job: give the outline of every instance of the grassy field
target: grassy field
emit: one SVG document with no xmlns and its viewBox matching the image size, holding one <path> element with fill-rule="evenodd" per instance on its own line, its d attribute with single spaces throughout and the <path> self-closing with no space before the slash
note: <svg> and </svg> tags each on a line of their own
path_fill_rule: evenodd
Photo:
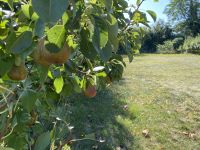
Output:
<svg viewBox="0 0 200 150">
<path fill-rule="evenodd" d="M 133 63 L 128 64 L 123 79 L 119 82 L 115 83 L 107 89 L 99 93 L 97 97 L 93 99 L 86 99 L 80 96 L 72 98 L 68 102 L 69 107 L 67 109 L 71 116 L 67 119 L 74 127 L 72 134 L 74 138 L 87 138 L 84 140 L 72 143 L 72 150 L 90 150 L 94 149 L 105 150 L 167 150 L 200 150 L 200 56 L 190 55 L 145 55 L 136 57 Z M 102 143 L 93 141 L 88 139 L 106 140 Z"/>
</svg>

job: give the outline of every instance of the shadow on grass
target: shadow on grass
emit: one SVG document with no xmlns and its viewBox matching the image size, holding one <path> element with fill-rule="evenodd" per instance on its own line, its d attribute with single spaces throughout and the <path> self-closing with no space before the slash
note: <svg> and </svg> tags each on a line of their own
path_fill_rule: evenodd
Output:
<svg viewBox="0 0 200 150">
<path fill-rule="evenodd" d="M 77 142 L 72 143 L 71 148 L 73 150 L 90 150 L 94 149 L 103 150 L 112 150 L 118 148 L 124 150 L 128 149 L 133 146 L 135 141 L 133 136 L 128 129 L 122 122 L 127 121 L 126 118 L 133 119 L 125 108 L 126 104 L 124 101 L 120 100 L 119 95 L 108 89 L 102 91 L 93 99 L 88 99 L 80 95 L 72 98 L 68 101 L 69 107 L 70 116 L 68 121 L 74 128 L 72 134 L 74 138 L 79 139 L 83 138 L 87 138 L 104 141 L 106 142 L 100 142 L 89 140 L 75 141 Z M 133 123 L 127 122 L 128 125 L 132 125 Z"/>
</svg>

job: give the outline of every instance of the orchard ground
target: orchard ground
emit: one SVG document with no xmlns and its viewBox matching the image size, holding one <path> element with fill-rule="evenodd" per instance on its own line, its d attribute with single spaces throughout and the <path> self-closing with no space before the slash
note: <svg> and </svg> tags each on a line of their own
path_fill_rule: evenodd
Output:
<svg viewBox="0 0 200 150">
<path fill-rule="evenodd" d="M 107 150 L 111 149 L 122 150 L 134 150 L 132 149 L 151 150 L 171 149 L 178 150 L 196 150 L 200 149 L 200 65 L 200 56 L 196 55 L 187 55 L 183 54 L 177 55 L 158 55 L 148 55 L 138 56 L 135 58 L 133 63 L 127 65 L 125 73 L 123 78 L 120 82 L 116 82 L 108 88 L 98 93 L 97 97 L 93 99 L 88 99 L 79 96 L 79 98 L 76 96 L 67 101 L 67 109 L 69 116 L 68 122 L 74 127 L 72 135 L 77 138 L 86 138 L 85 140 L 72 143 L 72 150 L 88 150 L 92 149 Z M 104 143 L 95 142 L 89 139 L 96 139 Z"/>
</svg>

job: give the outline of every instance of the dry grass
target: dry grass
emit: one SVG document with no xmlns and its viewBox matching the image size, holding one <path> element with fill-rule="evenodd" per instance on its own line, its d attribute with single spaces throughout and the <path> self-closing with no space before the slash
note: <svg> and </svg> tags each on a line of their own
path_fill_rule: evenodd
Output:
<svg viewBox="0 0 200 150">
<path fill-rule="evenodd" d="M 71 119 L 69 121 L 75 127 L 73 135 L 76 137 L 92 137 L 96 139 L 102 138 L 106 140 L 105 144 L 91 141 L 83 141 L 72 144 L 72 149 L 77 150 L 79 149 L 84 150 L 96 149 L 105 150 L 127 150 L 157 150 L 166 150 L 170 149 L 177 150 L 200 150 L 200 64 L 200 56 L 192 55 L 145 55 L 143 56 L 136 57 L 133 63 L 127 65 L 123 80 L 115 83 L 108 89 L 99 93 L 99 95 L 94 99 L 89 101 L 84 98 L 78 98 L 71 99 L 70 105 Z M 143 132 L 148 131 L 148 135 L 145 137 Z"/>
<path fill-rule="evenodd" d="M 140 115 L 132 122 L 134 126 L 132 130 L 133 135 L 138 139 L 140 149 L 178 149 L 183 150 L 196 149 L 200 149 L 200 73 L 200 56 L 190 55 L 146 55 L 135 59 L 134 63 L 128 65 L 125 74 L 123 84 L 127 88 L 123 91 L 128 93 L 124 97 L 129 105 L 141 106 Z M 143 129 L 149 129 L 150 139 L 144 138 L 141 134 Z M 122 91 L 120 85 L 118 90 Z M 134 144 L 132 148 L 133 150 Z"/>
</svg>

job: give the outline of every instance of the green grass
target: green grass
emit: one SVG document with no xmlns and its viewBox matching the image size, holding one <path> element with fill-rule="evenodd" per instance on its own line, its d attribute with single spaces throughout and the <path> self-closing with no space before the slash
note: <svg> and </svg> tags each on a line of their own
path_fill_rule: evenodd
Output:
<svg viewBox="0 0 200 150">
<path fill-rule="evenodd" d="M 81 138 L 104 139 L 105 143 L 101 143 L 89 140 L 85 140 L 72 143 L 72 150 L 90 150 L 94 149 L 105 150 L 133 150 L 166 150 L 170 149 L 175 150 L 196 150 L 200 149 L 200 56 L 194 55 L 145 55 L 136 57 L 133 63 L 128 64 L 123 78 L 120 82 L 113 83 L 111 87 L 100 92 L 96 98 L 92 99 L 87 99 L 80 96 L 72 98 L 67 102 L 69 107 L 65 108 L 70 112 L 70 116 L 67 121 L 74 127 L 72 134 L 74 138 Z M 149 138 L 144 137 L 141 132 L 146 129 L 149 130 Z"/>
</svg>

